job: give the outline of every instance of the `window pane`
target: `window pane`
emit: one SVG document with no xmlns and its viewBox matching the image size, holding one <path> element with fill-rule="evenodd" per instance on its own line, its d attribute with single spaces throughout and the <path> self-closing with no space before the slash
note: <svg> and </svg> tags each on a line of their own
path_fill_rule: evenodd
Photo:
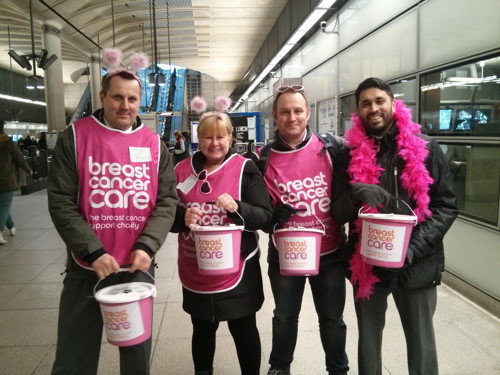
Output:
<svg viewBox="0 0 500 375">
<path fill-rule="evenodd" d="M 469 143 L 464 144 L 440 142 L 440 145 L 444 152 L 454 179 L 455 192 L 457 196 L 457 201 L 460 214 L 492 225 L 498 228 L 500 181 L 500 145 L 490 145 Z"/>
<path fill-rule="evenodd" d="M 421 121 L 424 131 L 431 135 L 450 136 L 500 136 L 500 57 L 494 57 L 422 75 L 422 82 L 420 87 L 421 97 Z"/>
</svg>

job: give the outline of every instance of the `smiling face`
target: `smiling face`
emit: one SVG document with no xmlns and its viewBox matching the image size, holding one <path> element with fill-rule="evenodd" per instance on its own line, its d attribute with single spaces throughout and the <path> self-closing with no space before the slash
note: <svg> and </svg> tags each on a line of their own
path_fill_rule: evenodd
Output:
<svg viewBox="0 0 500 375">
<path fill-rule="evenodd" d="M 302 141 L 307 124 L 310 117 L 310 109 L 304 96 L 298 92 L 286 92 L 279 95 L 273 113 L 273 118 L 277 125 L 279 134 L 284 141 L 293 146 L 297 145 Z"/>
<path fill-rule="evenodd" d="M 201 119 L 198 129 L 199 147 L 206 159 L 206 164 L 215 166 L 221 164 L 224 160 L 230 148 L 232 139 L 232 134 L 230 131 L 232 127 L 229 117 L 223 113 L 216 113 Z"/>
<path fill-rule="evenodd" d="M 358 104 L 358 115 L 366 130 L 370 134 L 379 137 L 385 134 L 391 127 L 393 123 L 393 113 L 395 109 L 395 102 L 385 91 L 372 87 L 360 92 Z"/>
<path fill-rule="evenodd" d="M 104 113 L 104 117 L 111 127 L 121 130 L 128 130 L 134 123 L 138 113 L 141 97 L 141 89 L 137 80 L 133 79 L 125 79 L 119 76 L 113 76 L 110 81 L 110 85 L 108 90 L 100 95 L 101 103 Z"/>
</svg>

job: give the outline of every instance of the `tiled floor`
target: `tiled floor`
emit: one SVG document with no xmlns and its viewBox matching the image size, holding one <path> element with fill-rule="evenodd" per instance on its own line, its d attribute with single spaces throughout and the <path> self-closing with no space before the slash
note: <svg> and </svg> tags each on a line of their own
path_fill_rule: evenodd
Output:
<svg viewBox="0 0 500 375">
<path fill-rule="evenodd" d="M 14 197 L 12 213 L 18 229 L 16 237 L 7 236 L 9 243 L 0 247 L 0 375 L 49 374 L 55 351 L 58 304 L 62 284 L 65 254 L 64 245 L 55 230 L 48 214 L 45 190 L 30 195 Z M 445 375 L 500 374 L 500 321 L 445 286 L 438 287 L 438 305 L 435 322 L 440 364 L 440 373 Z M 190 351 L 191 327 L 189 317 L 181 308 L 181 288 L 176 269 L 176 235 L 170 235 L 158 256 L 159 268 L 156 272 L 158 293 L 154 306 L 154 349 L 152 361 L 152 374 L 193 375 Z M 300 320 L 298 340 L 292 370 L 293 375 L 325 374 L 324 361 L 317 326 L 317 321 L 310 293 L 306 291 Z M 391 302 L 388 310 L 383 349 L 384 365 L 384 374 L 407 374 L 404 338 L 395 307 Z M 215 375 L 234 375 L 239 373 L 235 350 L 226 325 L 222 324 L 218 334 L 215 368 Z M 258 322 L 262 343 L 262 374 L 266 373 L 271 341 L 271 321 L 273 302 L 268 280 L 264 277 L 266 300 L 263 308 L 258 314 Z M 350 374 L 357 374 L 356 357 L 356 345 L 357 335 L 355 315 L 349 286 L 345 315 L 348 326 L 348 342 L 347 349 L 351 364 Z M 103 339 L 99 374 L 119 374 L 117 349 Z M 261 242 L 265 253 L 266 235 L 262 235 Z M 264 273 L 267 268 L 264 256 L 261 260 Z"/>
</svg>

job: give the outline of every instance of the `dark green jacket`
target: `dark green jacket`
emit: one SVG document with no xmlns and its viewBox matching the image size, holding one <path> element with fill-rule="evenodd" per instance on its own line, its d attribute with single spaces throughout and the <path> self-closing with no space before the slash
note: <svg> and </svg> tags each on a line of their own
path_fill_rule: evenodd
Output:
<svg viewBox="0 0 500 375">
<path fill-rule="evenodd" d="M 5 192 L 18 190 L 20 188 L 19 175 L 19 168 L 23 169 L 26 173 L 30 174 L 31 170 L 26 162 L 22 153 L 18 145 L 14 143 L 10 137 L 4 133 L 0 133 L 0 192 Z"/>
</svg>

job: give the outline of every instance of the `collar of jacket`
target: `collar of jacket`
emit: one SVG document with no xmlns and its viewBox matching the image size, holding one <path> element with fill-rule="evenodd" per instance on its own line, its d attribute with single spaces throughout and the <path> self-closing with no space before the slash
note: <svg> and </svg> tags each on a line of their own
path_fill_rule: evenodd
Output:
<svg viewBox="0 0 500 375">
<path fill-rule="evenodd" d="M 293 149 L 280 137 L 279 132 L 280 131 L 276 130 L 275 135 L 275 140 L 272 145 L 272 148 L 279 151 L 289 151 Z M 299 149 L 305 146 L 308 142 L 312 135 L 312 130 L 311 132 L 310 128 L 308 124 L 306 127 L 306 136 L 304 140 L 300 144 L 299 143 L 295 149 Z"/>
<path fill-rule="evenodd" d="M 98 119 L 97 120 L 103 124 L 105 124 L 104 115 L 104 110 L 101 108 L 100 108 L 93 113 L 93 116 Z M 133 131 L 134 130 L 139 127 L 142 123 L 142 122 L 139 116 L 138 117 L 137 115 L 136 120 L 132 126 Z"/>
</svg>

